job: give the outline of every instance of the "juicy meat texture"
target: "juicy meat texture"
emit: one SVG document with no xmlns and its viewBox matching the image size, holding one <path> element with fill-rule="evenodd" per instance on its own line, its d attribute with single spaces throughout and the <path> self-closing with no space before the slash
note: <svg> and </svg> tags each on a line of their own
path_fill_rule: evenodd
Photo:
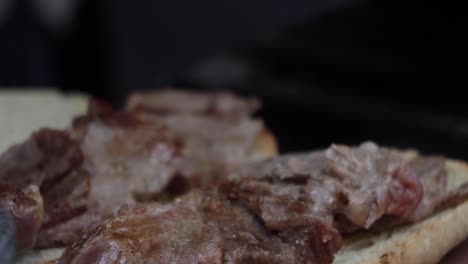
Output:
<svg viewBox="0 0 468 264">
<path fill-rule="evenodd" d="M 307 214 L 321 217 L 329 221 L 334 217 L 340 218 L 344 215 L 346 225 L 337 225 L 341 232 L 346 229 L 370 228 L 373 224 L 384 216 L 394 216 L 400 218 L 407 219 L 420 203 L 423 195 L 423 188 L 418 171 L 414 168 L 398 153 L 389 149 L 381 148 L 372 143 L 365 143 L 358 147 L 352 148 L 340 145 L 333 145 L 326 150 L 305 154 L 289 155 L 250 165 L 233 172 L 229 178 L 234 182 L 238 181 L 238 187 L 231 195 L 252 206 L 251 196 L 261 196 L 255 199 L 264 202 L 269 201 L 262 198 L 261 193 L 255 193 L 242 179 L 251 178 L 254 185 L 260 185 L 267 192 L 269 197 L 273 196 L 282 203 L 274 202 L 267 205 L 259 204 L 270 211 L 284 212 L 283 200 L 294 201 L 301 201 L 302 207 L 307 209 Z M 287 219 L 282 221 L 294 221 L 295 214 L 285 213 L 280 216 Z"/>
<path fill-rule="evenodd" d="M 61 245 L 66 242 L 72 242 L 65 236 L 59 241 L 55 240 L 56 233 L 46 236 L 48 230 L 59 224 L 64 225 L 67 230 L 67 221 L 84 213 L 87 209 L 85 199 L 89 191 L 89 179 L 88 174 L 80 169 L 83 161 L 83 156 L 78 143 L 69 137 L 66 132 L 47 129 L 42 129 L 32 134 L 29 139 L 22 143 L 13 146 L 0 156 L 0 180 L 5 182 L 13 188 L 19 190 L 28 189 L 32 184 L 38 188 L 35 197 L 41 197 L 39 207 L 41 211 L 39 223 L 40 228 L 36 247 L 47 247 Z M 37 221 L 23 221 L 18 228 L 31 235 L 37 237 Z M 74 230 L 79 233 L 81 230 Z"/>
<path fill-rule="evenodd" d="M 332 227 L 319 221 L 311 223 L 309 227 L 278 234 L 267 229 L 247 209 L 230 201 L 215 189 L 204 191 L 194 191 L 167 205 L 149 204 L 122 209 L 117 216 L 106 221 L 102 225 L 91 231 L 66 251 L 56 263 L 119 263 L 125 261 L 129 263 L 310 263 L 331 263 L 336 252 L 340 246 L 341 237 Z"/>
<path fill-rule="evenodd" d="M 39 192 L 39 188 L 35 185 L 30 185 L 20 190 L 10 186 L 4 182 L 0 182 L 0 207 L 3 207 L 11 216 L 15 224 L 16 234 L 16 245 L 18 250 L 26 250 L 31 249 L 35 245 L 39 229 L 41 225 L 44 212 L 43 209 L 43 203 L 42 198 Z"/>
<path fill-rule="evenodd" d="M 215 223 L 205 221 L 200 213 L 181 203 L 162 205 L 157 204 L 141 205 L 121 209 L 116 217 L 107 220 L 100 226 L 90 231 L 79 241 L 65 251 L 63 255 L 56 263 L 90 264 L 97 263 L 210 263 L 222 263 L 223 247 L 221 238 L 218 228 Z"/>
<path fill-rule="evenodd" d="M 183 140 L 184 144 L 183 152 L 184 156 L 181 163 L 181 173 L 189 182 L 190 186 L 203 186 L 216 181 L 224 175 L 227 171 L 246 163 L 249 159 L 249 153 L 256 139 L 264 129 L 263 121 L 251 118 L 251 114 L 259 108 L 259 102 L 254 99 L 240 98 L 228 93 L 193 93 L 182 91 L 163 90 L 163 91 L 134 94 L 127 100 L 127 110 L 135 113 L 142 118 L 151 122 L 163 123 L 176 135 Z"/>
<path fill-rule="evenodd" d="M 104 105 L 97 103 L 92 103 L 88 115 L 75 120 L 73 134 L 80 140 L 84 158 L 84 169 L 89 172 L 91 189 L 89 197 L 89 205 L 91 211 L 104 217 L 108 217 L 114 215 L 122 203 L 134 204 L 138 200 L 146 200 L 161 192 L 177 174 L 179 166 L 180 144 L 164 126 L 142 121 L 130 113 L 120 112 L 113 112 Z"/>
</svg>

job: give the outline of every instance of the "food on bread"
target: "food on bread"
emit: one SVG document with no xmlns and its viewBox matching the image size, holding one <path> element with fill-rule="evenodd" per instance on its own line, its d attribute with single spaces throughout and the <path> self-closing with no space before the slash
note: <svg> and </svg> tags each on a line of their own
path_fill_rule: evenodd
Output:
<svg viewBox="0 0 468 264">
<path fill-rule="evenodd" d="M 369 142 L 353 148 L 342 145 L 333 145 L 324 151 L 295 155 L 286 155 L 250 165 L 244 166 L 228 177 L 232 180 L 226 188 L 232 189 L 232 196 L 237 198 L 249 207 L 265 208 L 266 212 L 281 212 L 280 208 L 274 209 L 268 207 L 277 205 L 273 202 L 268 204 L 259 197 L 252 200 L 252 196 L 268 193 L 275 197 L 277 193 L 282 193 L 279 197 L 289 199 L 293 201 L 298 199 L 310 202 L 314 205 L 308 213 L 316 216 L 333 217 L 334 224 L 341 233 L 351 232 L 360 229 L 372 229 L 384 228 L 406 222 L 415 222 L 431 214 L 434 209 L 443 202 L 444 198 L 449 198 L 449 194 L 445 193 L 447 177 L 445 169 L 445 159 L 441 157 L 421 157 L 413 158 L 409 161 L 399 152 L 386 148 L 379 147 L 373 143 Z M 296 185 L 275 185 L 275 183 L 292 182 Z M 270 215 L 265 215 L 270 221 L 275 219 Z M 267 219 L 260 216 L 267 223 Z M 244 179 L 249 179 L 247 184 Z"/>
<path fill-rule="evenodd" d="M 404 264 L 408 263 L 421 264 L 437 264 L 449 251 L 453 249 L 460 243 L 468 238 L 468 221 L 466 221 L 468 214 L 468 202 L 465 201 L 457 205 L 453 204 L 450 208 L 447 207 L 436 212 L 431 216 L 419 222 L 405 225 L 376 233 L 370 232 L 359 233 L 352 236 L 345 237 L 342 249 L 336 254 L 334 263 L 343 264 Z M 462 185 L 468 183 L 468 164 L 462 161 L 450 160 L 446 162 L 446 168 L 448 173 L 447 184 L 445 192 L 452 192 L 460 189 Z"/>
<path fill-rule="evenodd" d="M 193 191 L 166 205 L 153 204 L 121 210 L 120 214 L 87 234 L 81 241 L 68 248 L 58 263 L 80 263 L 84 260 L 93 263 L 127 260 L 153 262 L 158 259 L 178 259 L 184 263 L 189 263 L 190 256 L 178 253 L 198 252 L 191 255 L 192 259 L 209 259 L 209 263 L 332 263 L 335 255 L 341 247 L 342 239 L 358 231 L 390 230 L 405 223 L 414 223 L 426 218 L 457 194 L 456 203 L 462 203 L 466 198 L 463 184 L 448 192 L 447 187 L 448 177 L 445 159 L 441 157 L 426 156 L 406 157 L 403 153 L 368 142 L 357 147 L 349 147 L 342 145 L 333 145 L 326 150 L 303 154 L 285 155 L 241 167 L 218 185 L 201 191 Z M 212 227 L 208 230 L 202 225 L 176 226 L 178 217 L 172 218 L 169 212 L 178 208 L 199 217 L 198 221 Z M 207 247 L 195 250 L 192 244 L 179 241 L 199 241 L 201 233 L 207 235 L 211 243 L 196 243 Z M 153 235 L 136 240 L 134 235 L 140 233 L 142 228 L 147 228 L 145 233 L 152 231 Z M 135 213 L 139 212 L 139 222 L 150 223 L 154 226 L 133 223 Z M 133 247 L 136 241 L 146 246 Z M 160 225 L 167 227 L 162 233 Z"/>
<path fill-rule="evenodd" d="M 468 213 L 468 166 L 461 162 L 448 161 L 440 156 L 426 156 L 378 146 L 370 142 L 354 147 L 333 144 L 329 149 L 300 154 L 288 154 L 262 161 L 277 154 L 276 140 L 260 120 L 251 116 L 260 104 L 255 100 L 239 98 L 228 93 L 196 94 L 183 91 L 166 90 L 155 92 L 137 93 L 130 97 L 124 111 L 116 111 L 104 103 L 92 101 L 86 114 L 82 114 L 65 130 L 41 130 L 0 156 L 0 205 L 16 215 L 21 251 L 17 263 L 76 263 L 111 262 L 117 259 L 131 263 L 151 262 L 204 263 L 366 263 L 434 263 L 468 236 L 468 225 L 465 220 Z M 164 203 L 150 200 L 160 199 L 161 192 L 178 198 Z M 66 244 L 67 250 L 55 248 Z M 34 246 L 34 251 L 24 251 Z"/>
<path fill-rule="evenodd" d="M 25 208 L 23 201 L 27 198 L 31 208 L 35 207 L 35 213 L 20 225 L 18 234 L 29 234 L 28 243 L 19 243 L 22 249 L 59 247 L 71 244 L 78 239 L 80 234 L 85 228 L 97 225 L 106 218 L 114 215 L 122 204 L 134 204 L 138 201 L 146 201 L 158 198 L 161 193 L 168 192 L 172 194 L 185 192 L 189 186 L 180 190 L 180 179 L 188 166 L 184 166 L 188 154 L 198 150 L 198 155 L 203 156 L 205 151 L 212 150 L 224 158 L 218 158 L 211 153 L 203 158 L 203 165 L 192 161 L 190 168 L 209 168 L 209 170 L 196 169 L 197 174 L 191 174 L 192 179 L 206 179 L 197 185 L 208 184 L 215 180 L 212 168 L 232 168 L 251 159 L 260 159 L 276 154 L 276 147 L 274 138 L 271 134 L 259 133 L 263 126 L 259 120 L 251 120 L 245 115 L 237 121 L 228 121 L 223 118 L 199 117 L 192 113 L 184 122 L 190 122 L 188 130 L 183 133 L 163 120 L 172 118 L 167 115 L 159 120 L 154 116 L 148 118 L 140 111 L 117 111 L 104 102 L 90 100 L 88 107 L 88 111 L 74 118 L 71 126 L 63 130 L 42 129 L 33 133 L 30 138 L 7 149 L 0 157 L 0 179 L 6 186 L 0 192 L 0 202 L 9 203 L 12 214 L 17 207 Z M 232 117 L 252 103 L 247 100 L 225 93 L 216 109 Z M 25 189 L 31 184 L 36 185 L 37 192 L 34 197 L 40 198 L 41 203 L 26 196 Z M 208 97 L 218 98 L 218 95 L 195 95 L 205 103 Z M 12 199 L 19 195 L 26 198 L 15 199 L 18 203 L 11 203 Z M 203 133 L 207 125 L 215 129 Z M 231 136 L 227 138 L 222 137 L 225 132 L 229 132 Z M 231 162 L 230 156 L 236 156 L 236 162 Z M 185 102 L 176 96 L 179 105 Z M 242 145 L 238 142 L 243 141 L 248 142 Z M 226 108 L 224 102 L 230 102 Z M 217 138 L 210 141 L 210 137 Z"/>
<path fill-rule="evenodd" d="M 302 230 L 292 233 L 280 235 L 276 235 L 268 230 L 244 207 L 230 202 L 226 196 L 214 189 L 206 191 L 194 191 L 169 204 L 150 204 L 142 205 L 131 208 L 123 208 L 116 217 L 109 219 L 99 227 L 90 231 L 79 241 L 65 251 L 63 255 L 56 263 L 109 263 L 123 261 L 130 263 L 197 263 L 297 263 L 305 258 L 309 259 L 309 263 L 322 263 L 315 260 L 331 260 L 332 256 L 328 254 L 321 254 L 325 251 L 338 249 L 334 236 L 339 236 L 338 232 L 333 232 L 330 226 L 312 222 Z M 326 248 L 314 250 L 315 246 L 321 246 L 322 242 L 318 239 L 310 239 L 315 235 L 325 235 L 330 236 L 330 249 Z"/>
</svg>

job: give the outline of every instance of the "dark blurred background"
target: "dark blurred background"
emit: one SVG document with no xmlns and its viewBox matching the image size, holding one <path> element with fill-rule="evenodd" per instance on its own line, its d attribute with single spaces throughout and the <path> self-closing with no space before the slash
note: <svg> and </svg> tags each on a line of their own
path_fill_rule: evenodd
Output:
<svg viewBox="0 0 468 264">
<path fill-rule="evenodd" d="M 134 90 L 151 89 L 169 85 L 197 89 L 231 89 L 240 95 L 256 95 L 264 100 L 264 110 L 260 113 L 279 138 L 281 151 L 297 151 L 326 146 L 332 142 L 353 144 L 370 139 L 382 144 L 419 148 L 428 153 L 443 153 L 458 158 L 468 158 L 468 109 L 464 92 L 467 85 L 467 8 L 452 1 L 433 3 L 423 1 L 289 0 L 188 1 L 60 0 L 0 0 L 0 86 L 23 88 L 53 86 L 66 91 L 83 91 L 108 100 L 117 105 L 121 103 L 126 94 Z"/>
</svg>

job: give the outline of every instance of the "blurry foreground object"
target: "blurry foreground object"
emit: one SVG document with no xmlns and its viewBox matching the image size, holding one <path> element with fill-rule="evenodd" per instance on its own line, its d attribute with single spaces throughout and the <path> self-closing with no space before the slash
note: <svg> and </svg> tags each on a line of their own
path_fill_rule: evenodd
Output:
<svg viewBox="0 0 468 264">
<path fill-rule="evenodd" d="M 0 263 L 4 264 L 8 264 L 13 263 L 13 259 L 15 255 L 15 240 L 14 238 L 15 234 L 14 230 L 14 226 L 8 213 L 6 213 L 4 209 L 0 208 Z"/>
</svg>

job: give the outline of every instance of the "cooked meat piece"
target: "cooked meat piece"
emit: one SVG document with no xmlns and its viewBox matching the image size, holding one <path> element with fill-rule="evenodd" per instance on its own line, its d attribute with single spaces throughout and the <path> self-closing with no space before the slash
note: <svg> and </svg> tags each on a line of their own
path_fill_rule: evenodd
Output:
<svg viewBox="0 0 468 264">
<path fill-rule="evenodd" d="M 42 129 L 32 134 L 29 139 L 22 143 L 14 145 L 11 147 L 0 156 L 0 179 L 17 188 L 21 188 L 30 184 L 34 184 L 40 186 L 45 182 L 54 182 L 59 180 L 63 177 L 71 170 L 80 166 L 83 158 L 78 145 L 64 132 L 56 130 Z"/>
<path fill-rule="evenodd" d="M 139 126 L 143 123 L 141 119 L 136 115 L 130 112 L 118 111 L 112 108 L 112 106 L 103 101 L 97 100 L 90 100 L 88 106 L 87 113 L 81 116 L 76 117 L 72 122 L 72 127 L 69 131 L 73 138 L 79 140 L 83 139 L 87 131 L 88 126 L 94 122 L 100 122 L 110 127 L 130 128 Z"/>
<path fill-rule="evenodd" d="M 98 227 L 90 231 L 80 240 L 66 250 L 63 255 L 56 263 L 90 264 L 97 263 L 209 263 L 222 263 L 223 247 L 218 227 L 215 223 L 205 221 L 199 212 L 195 211 L 181 203 L 163 205 L 156 204 L 140 205 L 121 209 L 116 217 L 107 220 Z"/>
<path fill-rule="evenodd" d="M 427 217 L 433 214 L 435 210 L 454 206 L 468 199 L 468 189 L 464 186 L 447 193 L 447 173 L 445 165 L 445 158 L 433 156 L 431 157 L 417 157 L 408 162 L 407 165 L 417 175 L 423 186 L 423 195 L 421 200 L 416 209 L 406 218 L 391 216 L 387 215 L 376 221 L 370 229 L 377 231 L 387 230 L 391 227 L 405 223 L 418 222 Z M 335 219 L 341 231 L 352 232 L 359 228 L 348 220 L 339 217 Z"/>
<path fill-rule="evenodd" d="M 67 246 L 72 244 L 79 239 L 84 231 L 91 227 L 99 225 L 103 220 L 102 216 L 81 208 L 73 209 L 64 208 L 59 213 L 67 220 L 57 219 L 60 221 L 53 221 L 50 223 L 45 223 L 41 228 L 39 232 L 36 248 L 54 248 Z"/>
<path fill-rule="evenodd" d="M 340 248 L 341 237 L 337 230 L 332 227 L 333 223 L 332 214 L 324 215 L 322 212 L 314 210 L 313 205 L 314 201 L 310 200 L 310 196 L 304 193 L 300 186 L 280 183 L 273 184 L 266 182 L 261 182 L 256 180 L 244 179 L 239 182 L 226 182 L 221 185 L 221 191 L 227 193 L 229 198 L 240 202 L 265 225 L 268 230 L 276 234 L 285 242 L 293 244 L 296 243 L 295 247 L 299 254 L 307 259 L 314 260 L 310 263 L 331 263 L 335 252 Z"/>
<path fill-rule="evenodd" d="M 42 222 L 43 214 L 43 203 L 42 198 L 36 185 L 30 185 L 20 190 L 10 186 L 4 182 L 0 182 L 0 207 L 3 207 L 11 216 L 15 224 L 16 234 L 16 244 L 18 250 L 27 250 L 33 248 L 36 242 L 38 232 Z"/>
<path fill-rule="evenodd" d="M 188 178 L 192 186 L 201 186 L 206 185 L 216 180 L 224 175 L 226 171 L 240 166 L 248 161 L 248 153 L 256 138 L 263 129 L 263 125 L 261 121 L 248 119 L 236 120 L 228 120 L 204 116 L 198 116 L 186 114 L 181 115 L 175 114 L 176 115 L 164 116 L 145 115 L 146 119 L 158 122 L 162 121 L 175 134 L 183 140 L 184 144 L 183 152 L 184 156 L 181 163 L 181 174 Z"/>
<path fill-rule="evenodd" d="M 313 206 L 315 202 L 309 194 L 307 194 L 302 186 L 280 183 L 274 183 L 264 182 L 252 179 L 243 179 L 239 181 L 227 181 L 220 184 L 220 190 L 228 196 L 230 200 L 238 201 L 247 208 L 260 219 L 269 230 L 276 232 L 280 232 L 289 229 L 295 229 L 309 225 L 309 221 L 319 218 L 331 225 L 333 221 L 332 215 L 324 211 L 317 210 Z"/>
<path fill-rule="evenodd" d="M 112 111 L 110 107 L 98 102 L 91 102 L 88 115 L 76 119 L 74 123 L 73 134 L 81 142 L 81 146 L 84 156 L 84 169 L 89 172 L 91 179 L 90 183 L 91 187 L 89 202 L 91 212 L 107 217 L 114 215 L 122 203 L 134 204 L 136 200 L 146 200 L 162 191 L 175 176 L 179 169 L 178 164 L 180 143 L 167 130 L 164 126 L 142 121 L 136 116 L 130 113 Z"/>
<path fill-rule="evenodd" d="M 215 115 L 230 118 L 248 117 L 251 114 L 259 109 L 261 103 L 257 100 L 252 98 L 247 99 L 238 97 L 228 92 L 197 93 L 180 90 L 172 90 L 169 89 L 165 90 L 143 92 L 132 94 L 128 99 L 126 105 L 126 109 L 131 111 L 140 110 L 161 114 L 188 114 Z"/>
<path fill-rule="evenodd" d="M 334 255 L 341 245 L 341 238 L 339 233 L 327 224 L 320 221 L 310 221 L 307 226 L 279 234 L 270 231 L 243 207 L 231 202 L 214 188 L 205 192 L 194 191 L 167 205 L 149 204 L 122 209 L 117 216 L 108 220 L 97 228 L 90 231 L 80 241 L 69 247 L 56 263 L 117 263 L 124 260 L 128 263 L 272 263 L 308 263 L 312 264 L 331 263 Z"/>
<path fill-rule="evenodd" d="M 445 158 L 441 157 L 427 157 L 423 158 L 419 157 L 411 161 L 407 166 L 411 167 L 419 178 L 423 186 L 423 194 L 422 199 L 415 211 L 410 214 L 410 221 L 416 222 L 431 215 L 435 209 L 447 195 L 447 172 L 445 166 Z"/>
<path fill-rule="evenodd" d="M 80 233 L 90 225 L 99 221 L 101 219 L 91 215 L 94 214 L 88 210 L 89 206 L 88 203 L 90 188 L 90 183 L 89 174 L 85 171 L 81 169 L 77 169 L 70 172 L 65 178 L 53 185 L 49 185 L 41 190 L 44 198 L 44 205 L 46 213 L 43 220 L 43 224 L 40 231 L 37 244 L 38 248 L 58 247 L 71 244 L 79 237 Z"/>
<path fill-rule="evenodd" d="M 271 182 L 273 186 L 265 186 L 269 193 L 279 196 L 283 193 L 292 201 L 297 198 L 291 197 L 290 192 L 285 189 L 290 185 L 296 185 L 296 192 L 301 194 L 306 208 L 314 215 L 325 216 L 343 215 L 354 224 L 362 228 L 369 228 L 378 220 L 385 215 L 406 218 L 415 210 L 421 200 L 423 189 L 417 170 L 408 165 L 406 160 L 398 153 L 389 149 L 381 148 L 372 143 L 367 143 L 357 147 L 351 148 L 339 145 L 333 145 L 325 151 L 314 152 L 309 154 L 287 155 L 247 166 L 231 174 L 230 179 L 235 181 L 240 179 L 249 178 L 264 182 Z M 254 192 L 241 187 L 242 192 L 237 198 L 247 202 Z M 241 181 L 240 186 L 245 188 L 245 184 Z M 285 186 L 274 185 L 278 182 Z"/>
<path fill-rule="evenodd" d="M 203 186 L 215 181 L 224 175 L 226 171 L 235 168 L 249 160 L 249 152 L 257 138 L 264 129 L 262 121 L 249 117 L 252 113 L 258 109 L 259 103 L 255 100 L 240 98 L 228 93 L 192 93 L 180 91 L 163 90 L 131 95 L 127 103 L 127 110 L 135 112 L 142 118 L 152 122 L 163 123 L 176 135 L 184 141 L 184 157 L 181 164 L 181 173 L 189 182 L 190 186 Z"/>
<path fill-rule="evenodd" d="M 219 225 L 224 244 L 224 263 L 332 263 L 334 254 L 341 247 L 341 235 L 329 225 L 321 220 L 315 219 L 304 220 L 304 226 L 295 225 L 281 230 L 272 230 L 258 221 L 256 217 L 243 207 L 226 199 L 223 194 L 212 190 L 202 194 L 194 192 L 188 195 L 188 203 L 194 203 L 199 210 L 203 212 L 205 219 L 213 221 Z"/>
<path fill-rule="evenodd" d="M 43 236 L 51 228 L 59 224 L 65 226 L 67 230 L 71 231 L 67 225 L 67 221 L 86 212 L 87 208 L 86 201 L 89 190 L 89 178 L 87 173 L 81 169 L 83 156 L 78 143 L 69 137 L 67 133 L 57 130 L 41 129 L 24 142 L 13 146 L 0 156 L 0 179 L 17 189 L 23 189 L 32 184 L 38 186 L 42 197 L 40 202 L 42 227 L 35 246 L 40 247 L 60 246 L 69 242 L 81 232 L 82 227 L 74 231 L 78 233 L 72 238 L 55 233 L 49 236 Z M 55 235 L 62 236 L 60 240 L 53 239 Z M 45 210 L 42 216 L 42 206 Z M 36 233 L 30 233 L 36 237 Z M 29 232 L 34 231 L 25 229 Z"/>
</svg>

